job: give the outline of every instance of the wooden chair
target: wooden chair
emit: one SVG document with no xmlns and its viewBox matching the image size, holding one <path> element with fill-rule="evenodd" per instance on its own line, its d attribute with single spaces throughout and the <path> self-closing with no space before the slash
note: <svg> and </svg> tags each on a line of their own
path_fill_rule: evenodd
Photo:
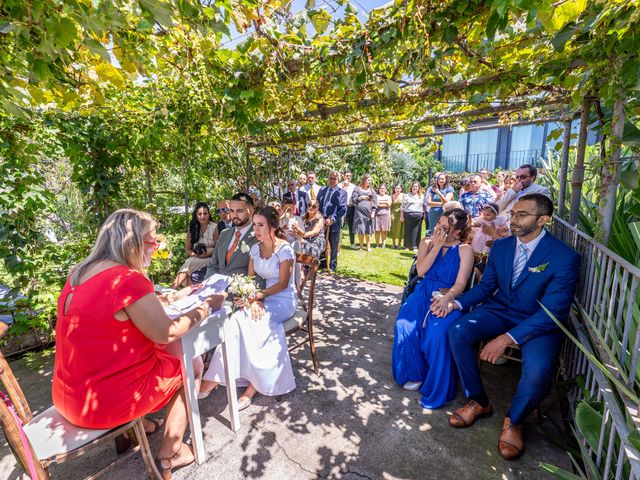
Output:
<svg viewBox="0 0 640 480">
<path fill-rule="evenodd" d="M 284 322 L 284 326 L 287 336 L 299 331 L 305 332 L 308 336 L 289 348 L 289 351 L 294 350 L 306 343 L 309 343 L 312 360 L 315 373 L 318 373 L 318 362 L 313 333 L 313 318 L 314 294 L 317 274 L 320 262 L 316 257 L 305 253 L 297 253 L 297 263 L 307 272 L 297 289 L 297 293 L 299 298 L 299 302 L 297 310 L 293 316 Z M 305 296 L 305 287 L 307 287 Z"/>
<path fill-rule="evenodd" d="M 53 463 L 60 463 L 85 454 L 91 447 L 107 442 L 113 442 L 116 436 L 127 432 L 135 445 L 130 452 L 119 457 L 106 467 L 86 479 L 92 479 L 106 473 L 138 452 L 142 455 L 148 478 L 160 480 L 161 476 L 156 467 L 148 444 L 141 418 L 135 420 L 110 430 L 98 430 L 81 428 L 68 423 L 53 406 L 33 417 L 23 392 L 4 357 L 0 351 L 0 379 L 12 406 L 0 398 L 0 424 L 17 461 L 33 480 L 46 480 L 51 479 L 48 466 Z"/>
</svg>

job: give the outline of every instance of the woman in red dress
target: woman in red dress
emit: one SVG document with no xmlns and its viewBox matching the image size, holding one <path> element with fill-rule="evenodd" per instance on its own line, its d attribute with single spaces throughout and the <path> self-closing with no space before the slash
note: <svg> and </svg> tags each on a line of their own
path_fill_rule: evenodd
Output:
<svg viewBox="0 0 640 480">
<path fill-rule="evenodd" d="M 110 215 L 100 230 L 97 240 L 89 256 L 72 270 L 58 300 L 58 319 L 56 327 L 56 353 L 52 393 L 54 405 L 67 420 L 76 425 L 87 428 L 106 429 L 115 427 L 167 406 L 164 436 L 157 458 L 164 478 L 171 478 L 171 469 L 193 462 L 193 451 L 182 440 L 187 424 L 187 414 L 179 360 L 165 353 L 161 346 L 179 338 L 207 316 L 210 309 L 221 308 L 225 295 L 212 295 L 201 305 L 173 320 L 166 315 L 152 284 L 142 273 L 157 248 L 155 222 L 149 214 L 124 208 Z"/>
</svg>

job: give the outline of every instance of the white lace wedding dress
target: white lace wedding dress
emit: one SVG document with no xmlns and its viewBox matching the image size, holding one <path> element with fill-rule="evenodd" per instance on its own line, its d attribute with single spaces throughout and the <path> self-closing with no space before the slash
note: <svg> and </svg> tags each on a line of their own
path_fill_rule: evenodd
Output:
<svg viewBox="0 0 640 480">
<path fill-rule="evenodd" d="M 297 298 L 294 288 L 294 275 L 292 275 L 286 289 L 265 299 L 265 315 L 258 320 L 252 319 L 250 313 L 244 310 L 237 311 L 228 319 L 226 344 L 228 355 L 234 359 L 235 369 L 231 374 L 237 378 L 236 386 L 245 386 L 251 383 L 260 394 L 273 396 L 288 393 L 296 388 L 284 330 L 283 322 L 292 316 L 297 306 Z M 286 242 L 268 259 L 261 258 L 258 244 L 254 245 L 250 252 L 256 274 L 265 279 L 267 288 L 278 282 L 280 263 L 287 260 L 295 260 L 295 255 L 291 246 Z M 204 379 L 225 385 L 222 353 L 219 347 L 214 355 L 209 368 L 204 375 Z"/>
</svg>

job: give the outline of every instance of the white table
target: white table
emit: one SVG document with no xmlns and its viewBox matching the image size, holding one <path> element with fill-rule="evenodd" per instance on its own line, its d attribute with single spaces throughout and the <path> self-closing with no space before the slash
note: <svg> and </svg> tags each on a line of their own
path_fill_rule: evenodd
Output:
<svg viewBox="0 0 640 480">
<path fill-rule="evenodd" d="M 229 360 L 234 361 L 228 357 L 225 342 L 225 321 L 231 313 L 231 307 L 225 304 L 221 309 L 215 312 L 201 322 L 184 336 L 168 345 L 167 351 L 172 355 L 181 360 L 182 375 L 191 435 L 196 464 L 200 464 L 205 461 L 204 443 L 198 401 L 193 364 L 193 359 L 220 345 L 222 349 L 231 430 L 235 432 L 239 429 L 240 425 L 238 406 L 236 395 L 236 379 L 230 376 Z"/>
</svg>

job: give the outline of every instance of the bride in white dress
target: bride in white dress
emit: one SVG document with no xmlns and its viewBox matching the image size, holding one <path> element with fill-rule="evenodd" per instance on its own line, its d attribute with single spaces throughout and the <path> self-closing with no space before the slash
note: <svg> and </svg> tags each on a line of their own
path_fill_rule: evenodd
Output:
<svg viewBox="0 0 640 480">
<path fill-rule="evenodd" d="M 292 273 L 295 260 L 295 253 L 281 231 L 277 214 L 273 208 L 266 206 L 253 215 L 253 229 L 258 243 L 251 248 L 248 272 L 250 276 L 257 274 L 266 281 L 266 288 L 255 295 L 246 309 L 237 310 L 228 321 L 227 354 L 233 356 L 236 369 L 232 375 L 237 378 L 237 386 L 249 385 L 239 400 L 239 409 L 247 408 L 251 403 L 253 396 L 257 393 L 271 396 L 285 394 L 295 389 L 295 383 L 284 330 L 283 322 L 294 314 L 297 306 L 297 298 L 294 288 L 294 277 Z M 200 398 L 204 398 L 220 384 L 225 384 L 223 361 L 220 347 L 218 348 L 204 377 L 200 389 Z M 240 301 L 236 301 L 237 306 L 243 306 Z"/>
</svg>

